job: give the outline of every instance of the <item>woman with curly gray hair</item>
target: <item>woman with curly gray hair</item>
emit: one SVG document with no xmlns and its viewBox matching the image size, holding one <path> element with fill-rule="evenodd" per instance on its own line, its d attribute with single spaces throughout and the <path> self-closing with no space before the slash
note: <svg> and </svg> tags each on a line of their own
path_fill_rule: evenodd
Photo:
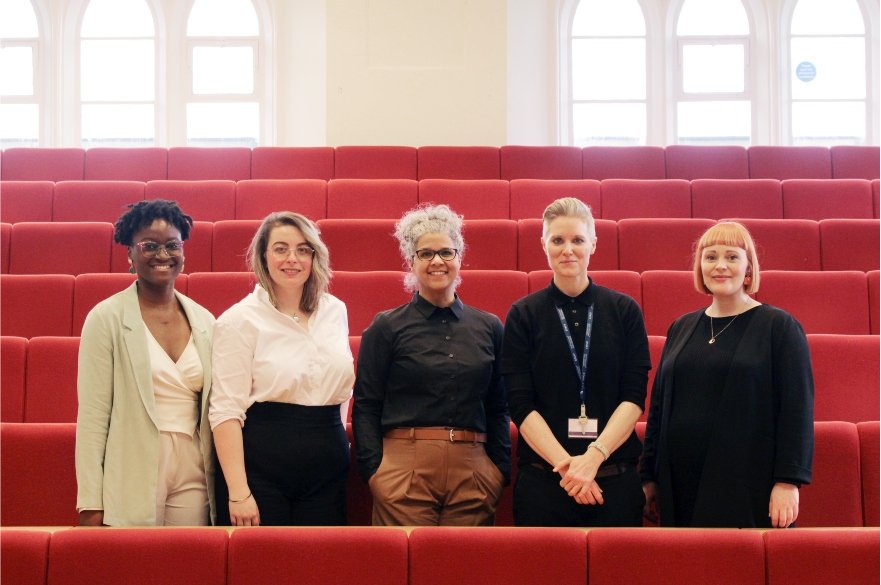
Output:
<svg viewBox="0 0 881 585">
<path fill-rule="evenodd" d="M 445 205 L 427 205 L 408 212 L 397 225 L 395 234 L 408 270 L 404 285 L 415 294 L 411 302 L 378 314 L 362 336 L 353 410 L 353 426 L 359 470 L 374 495 L 373 525 L 492 525 L 500 495 L 510 476 L 510 427 L 500 369 L 503 326 L 496 316 L 463 304 L 456 294 L 463 251 L 462 218 Z"/>
</svg>

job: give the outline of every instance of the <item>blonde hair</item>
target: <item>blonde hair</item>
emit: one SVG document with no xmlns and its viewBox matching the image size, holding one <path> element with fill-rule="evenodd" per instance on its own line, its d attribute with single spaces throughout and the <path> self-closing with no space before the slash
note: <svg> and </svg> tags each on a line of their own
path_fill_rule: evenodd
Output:
<svg viewBox="0 0 881 585">
<path fill-rule="evenodd" d="M 579 199 L 568 197 L 555 200 L 545 208 L 543 215 L 543 222 L 542 239 L 546 238 L 550 223 L 559 217 L 572 217 L 584 221 L 587 226 L 590 238 L 595 240 L 596 236 L 595 223 L 590 207 Z"/>
<path fill-rule="evenodd" d="M 278 302 L 266 261 L 266 255 L 270 233 L 273 228 L 285 225 L 295 227 L 301 232 L 307 243 L 314 251 L 310 275 L 304 285 L 299 308 L 305 312 L 311 312 L 315 310 L 321 297 L 327 290 L 332 274 L 330 269 L 328 249 L 320 238 L 320 231 L 314 223 L 303 215 L 288 211 L 270 213 L 258 229 L 249 247 L 247 254 L 248 265 L 254 272 L 260 285 L 268 294 L 272 305 L 277 307 Z"/>
<path fill-rule="evenodd" d="M 462 233 L 463 225 L 463 217 L 458 215 L 446 204 L 436 205 L 430 205 L 419 206 L 404 214 L 400 221 L 396 223 L 394 235 L 399 243 L 399 248 L 405 263 L 409 270 L 404 279 L 405 290 L 412 292 L 418 290 L 418 279 L 412 271 L 412 259 L 415 254 L 419 239 L 427 234 L 440 233 L 448 236 L 457 250 L 460 261 L 464 258 L 465 244 Z M 456 286 L 460 283 L 460 278 L 456 278 Z"/>
<path fill-rule="evenodd" d="M 704 294 L 711 294 L 704 282 L 701 264 L 703 250 L 708 247 L 718 245 L 728 246 L 740 248 L 746 251 L 747 259 L 746 276 L 751 277 L 750 283 L 743 286 L 747 294 L 752 294 L 758 292 L 760 276 L 758 260 L 754 241 L 746 227 L 735 221 L 720 221 L 706 231 L 696 243 L 694 258 L 694 284 L 697 291 Z"/>
</svg>

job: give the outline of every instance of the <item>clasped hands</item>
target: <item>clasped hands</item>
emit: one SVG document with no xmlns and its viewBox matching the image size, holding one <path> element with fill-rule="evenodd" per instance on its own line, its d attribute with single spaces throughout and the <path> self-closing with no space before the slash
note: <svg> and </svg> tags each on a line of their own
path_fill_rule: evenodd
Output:
<svg viewBox="0 0 881 585">
<path fill-rule="evenodd" d="M 597 449 L 589 449 L 586 454 L 575 456 L 569 456 L 556 464 L 553 471 L 559 473 L 562 478 L 560 482 L 561 487 L 580 504 L 603 504 L 602 490 L 595 481 L 595 477 L 603 458 Z"/>
</svg>

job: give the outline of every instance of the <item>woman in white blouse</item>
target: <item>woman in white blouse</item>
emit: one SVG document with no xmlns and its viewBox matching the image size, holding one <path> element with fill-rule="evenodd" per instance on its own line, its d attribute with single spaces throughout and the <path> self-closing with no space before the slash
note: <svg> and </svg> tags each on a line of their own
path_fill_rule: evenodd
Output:
<svg viewBox="0 0 881 585">
<path fill-rule="evenodd" d="M 250 245 L 247 258 L 259 281 L 254 291 L 218 318 L 213 344 L 213 386 L 208 414 L 224 479 L 216 482 L 216 500 L 228 499 L 228 507 L 218 505 L 218 523 L 236 526 L 275 525 L 346 525 L 346 485 L 349 463 L 349 448 L 344 422 L 354 380 L 353 358 L 349 347 L 346 306 L 326 291 L 330 276 L 328 251 L 312 221 L 294 212 L 279 212 L 267 215 Z"/>
</svg>

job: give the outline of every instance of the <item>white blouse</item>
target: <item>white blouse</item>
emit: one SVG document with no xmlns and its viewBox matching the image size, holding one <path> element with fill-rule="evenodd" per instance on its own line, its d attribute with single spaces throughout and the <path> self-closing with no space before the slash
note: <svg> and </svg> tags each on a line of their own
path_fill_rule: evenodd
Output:
<svg viewBox="0 0 881 585">
<path fill-rule="evenodd" d="M 237 419 L 243 426 L 247 409 L 256 402 L 280 402 L 312 406 L 340 404 L 343 416 L 349 399 L 354 381 L 354 363 L 348 340 L 347 310 L 343 302 L 329 294 L 324 294 L 308 321 L 309 331 L 271 305 L 267 292 L 257 285 L 254 291 L 223 314 L 217 321 L 213 342 L 212 369 L 212 387 L 209 403 L 209 419 L 212 429 L 226 420 Z"/>
<path fill-rule="evenodd" d="M 191 334 L 187 345 L 177 362 L 174 362 L 154 337 L 148 327 L 146 329 L 159 431 L 179 432 L 191 435 L 195 433 L 199 417 L 199 393 L 202 389 L 203 381 L 203 368 Z"/>
</svg>

